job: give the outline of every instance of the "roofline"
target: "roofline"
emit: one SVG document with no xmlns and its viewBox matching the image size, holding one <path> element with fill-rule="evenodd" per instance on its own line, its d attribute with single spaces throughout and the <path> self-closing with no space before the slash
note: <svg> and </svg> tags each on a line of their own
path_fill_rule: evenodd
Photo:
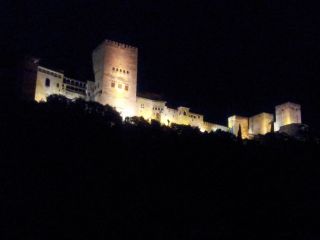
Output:
<svg viewBox="0 0 320 240">
<path fill-rule="evenodd" d="M 141 98 L 151 101 L 159 102 L 166 103 L 168 102 L 161 100 L 157 100 L 150 98 L 139 96 L 135 97 L 137 98 Z"/>
</svg>

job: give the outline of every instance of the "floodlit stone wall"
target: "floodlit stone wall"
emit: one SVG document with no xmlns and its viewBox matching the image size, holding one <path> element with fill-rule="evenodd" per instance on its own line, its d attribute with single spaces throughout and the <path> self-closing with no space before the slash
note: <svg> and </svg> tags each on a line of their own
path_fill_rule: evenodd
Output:
<svg viewBox="0 0 320 240">
<path fill-rule="evenodd" d="M 142 97 L 137 97 L 137 115 L 140 116 L 149 121 L 153 120 L 157 120 L 162 124 L 169 126 L 172 124 L 189 125 L 193 127 L 197 127 L 203 132 L 210 132 L 215 131 L 219 129 L 223 131 L 228 131 L 228 127 L 217 124 L 206 122 L 205 123 L 203 115 L 191 112 L 189 108 L 185 107 L 179 107 L 175 109 L 167 107 L 165 101 L 155 100 L 150 99 Z"/>
<path fill-rule="evenodd" d="M 232 133 L 237 136 L 239 130 L 239 126 L 241 126 L 241 131 L 243 140 L 244 139 L 248 139 L 249 137 L 249 121 L 247 117 L 240 116 L 236 115 L 234 115 L 228 118 L 228 126 L 231 132 Z"/>
<path fill-rule="evenodd" d="M 70 99 L 75 99 L 80 98 L 88 100 L 87 89 L 86 83 L 78 80 L 72 79 L 65 77 L 63 73 L 58 72 L 38 65 L 35 91 L 35 95 L 34 99 L 39 102 L 42 101 L 46 101 L 48 96 L 55 94 L 62 95 Z"/>
<path fill-rule="evenodd" d="M 260 135 L 258 134 L 264 135 L 271 131 L 273 122 L 274 120 L 273 114 L 267 113 L 260 113 L 260 114 L 253 116 L 249 118 L 249 135 Z"/>
<path fill-rule="evenodd" d="M 38 66 L 36 83 L 35 96 L 35 100 L 39 102 L 40 101 L 46 101 L 46 100 L 49 95 L 56 94 L 60 94 L 65 95 L 65 93 L 62 87 L 64 76 L 63 74 L 40 66 Z"/>
<path fill-rule="evenodd" d="M 136 115 L 137 78 L 138 56 L 138 49 L 134 47 L 112 41 L 105 40 L 98 48 L 94 50 L 92 55 L 93 61 L 93 66 L 96 86 L 96 90 L 94 94 L 94 100 L 104 105 L 107 104 L 116 108 L 116 110 L 120 112 L 123 117 Z"/>
<path fill-rule="evenodd" d="M 145 98 L 141 97 L 137 97 L 137 109 L 136 111 L 138 116 L 140 116 L 149 121 L 153 120 L 152 119 L 156 120 L 160 122 L 163 122 L 162 116 L 165 108 L 165 102 L 163 101 L 159 101 Z"/>
<path fill-rule="evenodd" d="M 277 131 L 281 128 L 280 127 L 294 123 L 298 123 L 298 124 L 302 123 L 301 118 L 301 106 L 298 104 L 297 104 L 289 102 L 282 104 L 275 107 L 276 118 L 275 127 L 275 131 Z"/>
</svg>

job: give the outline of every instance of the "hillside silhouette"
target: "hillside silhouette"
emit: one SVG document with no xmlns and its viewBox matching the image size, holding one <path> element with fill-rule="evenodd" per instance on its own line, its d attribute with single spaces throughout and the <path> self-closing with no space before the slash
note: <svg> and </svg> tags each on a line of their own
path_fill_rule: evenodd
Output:
<svg viewBox="0 0 320 240">
<path fill-rule="evenodd" d="M 253 239 L 315 239 L 319 238 L 318 222 L 320 193 L 319 189 L 320 177 L 319 167 L 320 151 L 318 138 L 310 135 L 303 139 L 296 139 L 274 132 L 247 142 L 226 132 L 202 133 L 198 130 L 187 126 L 175 125 L 171 128 L 162 126 L 156 121 L 149 122 L 137 117 L 127 118 L 123 121 L 117 112 L 111 107 L 81 100 L 71 101 L 61 96 L 50 96 L 46 103 L 12 101 L 10 107 L 2 105 L 1 128 L 1 166 L 0 171 L 1 219 L 1 239 L 234 239 L 238 238 Z"/>
</svg>

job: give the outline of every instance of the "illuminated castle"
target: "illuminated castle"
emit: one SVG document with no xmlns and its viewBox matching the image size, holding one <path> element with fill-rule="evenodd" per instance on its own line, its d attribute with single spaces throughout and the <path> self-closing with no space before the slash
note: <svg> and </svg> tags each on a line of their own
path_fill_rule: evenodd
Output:
<svg viewBox="0 0 320 240">
<path fill-rule="evenodd" d="M 275 110 L 276 116 L 274 120 L 274 114 L 266 113 L 261 113 L 249 118 L 235 115 L 228 118 L 228 126 L 225 126 L 205 121 L 204 116 L 190 111 L 190 108 L 181 106 L 176 109 L 167 107 L 166 102 L 155 95 L 145 95 L 137 94 L 138 51 L 139 50 L 135 47 L 113 41 L 106 40 L 93 51 L 92 58 L 95 81 L 89 81 L 85 82 L 70 78 L 66 76 L 60 71 L 56 71 L 40 66 L 38 59 L 32 59 L 26 64 L 22 84 L 24 94 L 27 98 L 45 102 L 48 95 L 57 94 L 63 95 L 70 99 L 82 98 L 88 101 L 95 101 L 104 105 L 108 104 L 116 109 L 123 117 L 140 116 L 149 121 L 156 120 L 165 125 L 177 124 L 188 125 L 199 128 L 202 132 L 206 131 L 209 132 L 218 130 L 227 131 L 237 135 L 241 127 L 242 138 L 250 138 L 259 134 L 263 135 L 273 130 L 278 131 L 281 127 L 293 124 L 301 124 L 301 110 L 300 105 L 292 103 L 287 103 L 277 106 Z"/>
</svg>

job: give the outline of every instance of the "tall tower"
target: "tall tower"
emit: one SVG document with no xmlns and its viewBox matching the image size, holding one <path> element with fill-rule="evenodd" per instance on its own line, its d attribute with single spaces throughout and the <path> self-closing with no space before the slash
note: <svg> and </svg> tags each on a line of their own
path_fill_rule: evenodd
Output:
<svg viewBox="0 0 320 240">
<path fill-rule="evenodd" d="M 275 107 L 276 117 L 275 127 L 275 131 L 277 131 L 281 128 L 280 127 L 294 123 L 296 123 L 300 124 L 301 122 L 301 105 L 289 102 L 288 102 L 283 104 L 282 104 Z"/>
<path fill-rule="evenodd" d="M 94 50 L 92 55 L 95 80 L 94 100 L 104 105 L 108 104 L 109 105 L 116 108 L 116 110 L 120 112 L 123 117 L 136 115 L 137 76 L 138 54 L 138 48 L 108 40 L 106 40 Z"/>
</svg>

